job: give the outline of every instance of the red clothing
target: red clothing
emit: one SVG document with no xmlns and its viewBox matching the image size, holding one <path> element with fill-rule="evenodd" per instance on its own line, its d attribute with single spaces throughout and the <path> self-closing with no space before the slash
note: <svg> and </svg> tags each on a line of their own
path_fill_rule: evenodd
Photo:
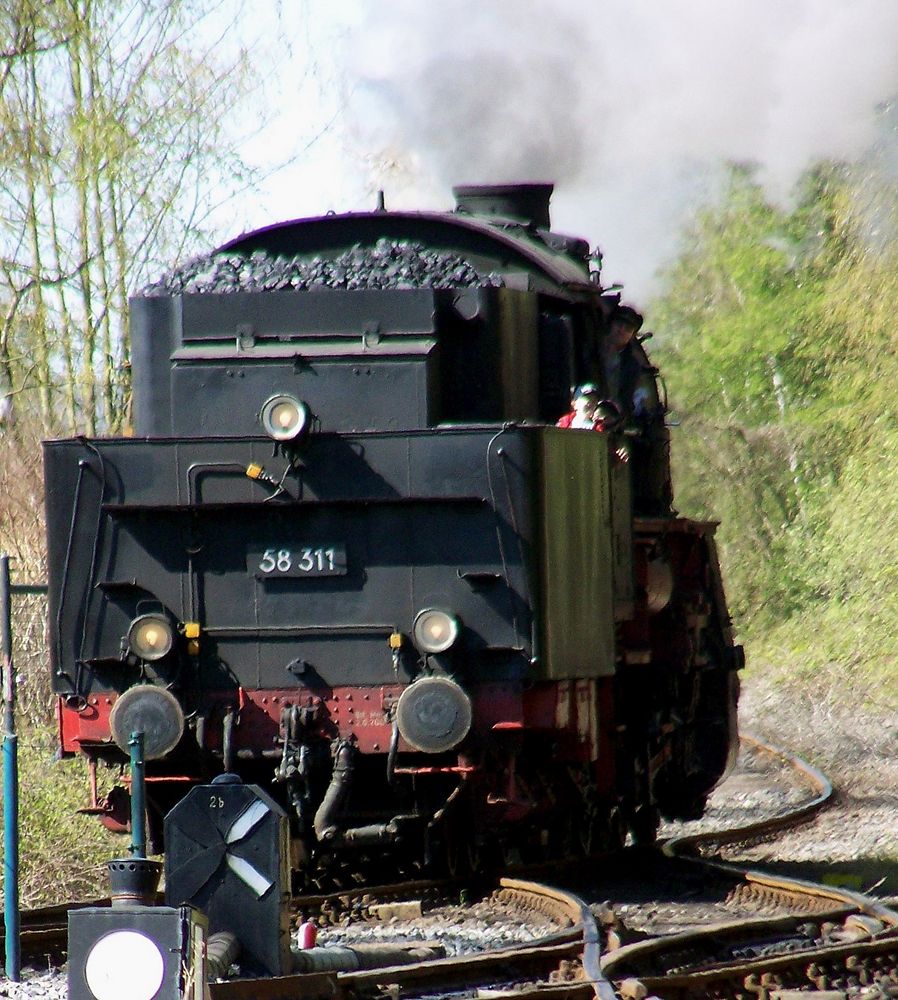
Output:
<svg viewBox="0 0 898 1000">
<path fill-rule="evenodd" d="M 564 415 L 557 421 L 555 426 L 561 428 L 571 428 L 574 420 L 576 419 L 577 415 L 576 411 L 572 410 L 572 411 Z M 597 422 L 594 422 L 591 428 L 577 428 L 580 429 L 592 429 L 598 431 L 604 431 L 604 426 L 602 421 Z"/>
<path fill-rule="evenodd" d="M 620 445 L 614 449 L 613 456 L 613 460 L 615 464 L 626 464 L 629 460 L 629 450 L 626 445 Z M 563 416 L 557 421 L 555 426 L 561 428 L 570 428 L 577 415 L 575 410 Z M 602 433 L 606 431 L 605 424 L 605 420 L 599 419 L 592 425 L 592 430 Z"/>
</svg>

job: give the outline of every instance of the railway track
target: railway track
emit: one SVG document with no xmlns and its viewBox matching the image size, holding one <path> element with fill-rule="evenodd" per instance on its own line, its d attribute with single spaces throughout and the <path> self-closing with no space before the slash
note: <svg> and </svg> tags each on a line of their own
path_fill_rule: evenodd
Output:
<svg viewBox="0 0 898 1000">
<path fill-rule="evenodd" d="M 615 992 L 601 971 L 599 931 L 594 917 L 586 903 L 574 894 L 535 882 L 515 879 L 500 879 L 498 897 L 506 906 L 525 911 L 537 911 L 551 916 L 563 928 L 528 945 L 493 950 L 483 954 L 431 960 L 414 964 L 339 972 L 308 973 L 267 980 L 238 980 L 210 985 L 211 1000 L 313 1000 L 333 998 L 388 995 L 392 998 L 468 992 L 479 987 L 514 987 L 514 995 L 525 1000 L 539 993 L 540 997 L 613 1000 Z"/>
<path fill-rule="evenodd" d="M 742 998 L 752 994 L 763 1000 L 783 990 L 822 991 L 843 991 L 881 985 L 887 988 L 882 995 L 892 996 L 898 987 L 898 935 L 894 922 L 860 921 L 856 912 L 834 911 L 828 920 L 812 923 L 794 917 L 717 927 L 658 943 L 654 951 L 611 956 L 602 968 L 623 995 L 656 995 L 670 1000 L 692 1000 L 696 998 Z"/>
<path fill-rule="evenodd" d="M 553 997 L 597 997 L 601 1000 L 613 1000 L 615 992 L 600 970 L 600 933 L 588 905 L 572 893 L 531 881 L 507 878 L 500 881 L 494 898 L 503 906 L 523 914 L 537 913 L 550 918 L 560 929 L 526 945 L 497 949 L 481 954 L 429 960 L 406 965 L 302 973 L 277 978 L 243 979 L 210 984 L 211 1000 L 307 1000 L 388 994 L 392 997 L 410 997 L 426 993 L 465 990 L 499 984 L 518 986 L 514 995 L 526 997 L 535 992 Z M 23 915 L 22 954 L 58 958 L 65 952 L 68 905 L 33 910 Z M 446 883 L 422 882 L 411 885 L 378 887 L 363 893 L 372 902 L 408 895 L 413 887 L 418 894 L 446 891 Z M 345 894 L 296 899 L 298 913 L 352 906 L 354 901 Z M 521 990 L 522 978 L 531 985 Z"/>
<path fill-rule="evenodd" d="M 871 981 L 875 971 L 881 973 L 898 945 L 898 912 L 878 900 L 846 890 L 740 869 L 734 865 L 700 861 L 699 865 L 741 880 L 740 893 L 753 896 L 790 915 L 738 920 L 627 945 L 603 956 L 602 971 L 621 988 L 624 982 L 639 980 L 648 993 L 668 998 L 745 996 L 745 991 L 764 997 L 775 988 L 820 988 L 821 981 L 847 983 L 854 967 L 867 969 L 866 978 Z"/>
<path fill-rule="evenodd" d="M 740 743 L 755 753 L 782 762 L 801 783 L 807 786 L 809 794 L 801 802 L 778 815 L 740 824 L 732 824 L 723 829 L 672 837 L 663 843 L 662 848 L 668 856 L 682 856 L 692 853 L 702 854 L 729 845 L 744 844 L 769 837 L 778 832 L 812 820 L 832 799 L 834 792 L 831 782 L 820 770 L 798 757 L 747 733 L 740 736 Z"/>
<path fill-rule="evenodd" d="M 674 838 L 661 845 L 666 857 L 687 859 L 709 875 L 733 879 L 732 896 L 745 903 L 772 908 L 789 915 L 737 920 L 626 945 L 602 956 L 602 969 L 622 995 L 634 998 L 651 995 L 677 1000 L 757 997 L 766 1000 L 775 992 L 791 989 L 821 991 L 882 986 L 887 996 L 898 990 L 898 912 L 878 899 L 848 890 L 772 875 L 704 856 L 720 846 L 752 842 L 811 819 L 830 801 L 834 790 L 826 777 L 804 761 L 750 737 L 743 738 L 757 751 L 781 758 L 808 782 L 812 797 L 786 815 L 716 831 Z"/>
<path fill-rule="evenodd" d="M 296 897 L 293 902 L 293 923 L 297 924 L 310 917 L 325 925 L 338 922 L 353 913 L 358 913 L 376 903 L 383 903 L 413 897 L 424 900 L 442 898 L 454 890 L 457 894 L 463 884 L 454 880 L 420 880 L 392 885 L 373 886 L 358 890 Z M 111 905 L 110 897 L 70 904 L 61 904 L 32 909 L 21 913 L 21 949 L 24 962 L 53 958 L 65 953 L 67 948 L 68 912 L 77 908 Z M 3 952 L 3 920 L 0 914 L 0 957 Z M 157 904 L 165 903 L 161 892 L 157 897 Z"/>
<path fill-rule="evenodd" d="M 732 921 L 610 949 L 587 903 L 576 893 L 529 881 L 503 879 L 495 898 L 516 912 L 550 913 L 559 930 L 536 941 L 486 952 L 383 968 L 304 973 L 275 979 L 221 981 L 210 986 L 212 1000 L 307 998 L 382 995 L 413 997 L 485 988 L 572 998 L 655 995 L 675 998 L 755 996 L 764 1000 L 777 988 L 838 988 L 847 983 L 871 983 L 892 975 L 898 984 L 898 914 L 883 903 L 851 892 L 746 870 L 706 855 L 723 845 L 750 842 L 812 818 L 833 793 L 825 776 L 798 759 L 753 740 L 754 751 L 780 757 L 809 786 L 809 796 L 787 814 L 735 827 L 670 839 L 660 846 L 664 857 L 695 867 L 701 878 L 727 878 L 733 883 L 732 898 L 779 910 L 779 916 Z M 411 897 L 434 900 L 460 889 L 454 882 L 422 882 L 297 898 L 296 920 L 319 914 L 322 923 L 338 923 L 368 910 L 375 903 Z M 56 957 L 65 953 L 67 908 L 59 905 L 23 914 L 23 954 Z"/>
</svg>

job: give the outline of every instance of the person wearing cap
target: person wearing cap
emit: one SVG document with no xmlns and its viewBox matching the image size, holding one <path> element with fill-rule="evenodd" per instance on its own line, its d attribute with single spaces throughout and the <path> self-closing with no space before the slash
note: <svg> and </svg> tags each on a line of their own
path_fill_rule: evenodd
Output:
<svg viewBox="0 0 898 1000">
<path fill-rule="evenodd" d="M 623 419 L 623 414 L 619 406 L 612 400 L 600 398 L 600 393 L 597 386 L 591 383 L 587 383 L 574 389 L 572 404 L 572 410 L 557 421 L 556 427 L 579 429 L 589 429 L 600 432 L 613 432 L 619 427 Z M 622 444 L 614 449 L 614 458 L 616 462 L 625 463 L 629 460 L 629 449 Z"/>
<path fill-rule="evenodd" d="M 612 334 L 616 331 L 619 337 L 624 338 L 620 346 L 624 347 L 641 328 L 643 323 L 643 316 L 635 309 L 626 305 L 618 305 L 611 314 L 610 323 Z"/>
<path fill-rule="evenodd" d="M 596 407 L 600 399 L 599 387 L 592 383 L 586 383 L 575 388 L 572 394 L 572 410 L 560 418 L 556 423 L 556 427 L 580 429 L 595 429 L 595 415 Z"/>
<path fill-rule="evenodd" d="M 631 307 L 618 305 L 609 318 L 609 328 L 602 345 L 602 358 L 607 384 L 613 398 L 629 411 L 632 401 L 632 394 L 628 385 L 635 373 L 630 371 L 636 360 L 628 349 L 643 323 L 643 316 Z"/>
<path fill-rule="evenodd" d="M 664 421 L 665 408 L 659 397 L 654 370 L 636 336 L 642 326 L 643 318 L 633 307 L 617 304 L 608 318 L 608 330 L 601 344 L 601 356 L 610 394 L 619 407 L 627 429 L 625 445 L 631 470 L 632 491 L 634 507 L 642 513 L 663 513 L 671 510 L 672 500 L 670 477 L 669 437 Z"/>
</svg>

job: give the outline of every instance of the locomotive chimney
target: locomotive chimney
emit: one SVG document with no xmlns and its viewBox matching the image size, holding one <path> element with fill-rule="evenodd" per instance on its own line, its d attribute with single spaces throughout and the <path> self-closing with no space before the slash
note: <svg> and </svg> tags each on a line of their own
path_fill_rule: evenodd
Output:
<svg viewBox="0 0 898 1000">
<path fill-rule="evenodd" d="M 456 186 L 452 189 L 456 202 L 456 211 L 464 213 L 513 220 L 542 229 L 550 229 L 549 203 L 554 187 L 552 183 L 523 183 L 503 185 Z"/>
</svg>

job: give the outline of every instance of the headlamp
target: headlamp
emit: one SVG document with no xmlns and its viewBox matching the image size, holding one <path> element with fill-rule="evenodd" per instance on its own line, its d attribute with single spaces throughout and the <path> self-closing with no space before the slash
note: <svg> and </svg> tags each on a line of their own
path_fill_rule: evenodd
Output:
<svg viewBox="0 0 898 1000">
<path fill-rule="evenodd" d="M 309 409 L 305 403 L 288 394 L 281 394 L 270 397 L 264 404 L 259 417 L 266 434 L 276 441 L 294 441 L 307 430 L 309 422 Z"/>
<path fill-rule="evenodd" d="M 426 653 L 439 653 L 448 650 L 455 642 L 458 636 L 459 624 L 456 618 L 446 612 L 434 609 L 425 609 L 418 613 L 414 621 L 412 632 L 415 643 L 419 650 Z"/>
<path fill-rule="evenodd" d="M 173 626 L 166 616 L 158 614 L 146 614 L 134 619 L 129 627 L 127 640 L 130 651 L 140 659 L 151 662 L 161 659 L 171 650 L 174 639 Z"/>
</svg>

